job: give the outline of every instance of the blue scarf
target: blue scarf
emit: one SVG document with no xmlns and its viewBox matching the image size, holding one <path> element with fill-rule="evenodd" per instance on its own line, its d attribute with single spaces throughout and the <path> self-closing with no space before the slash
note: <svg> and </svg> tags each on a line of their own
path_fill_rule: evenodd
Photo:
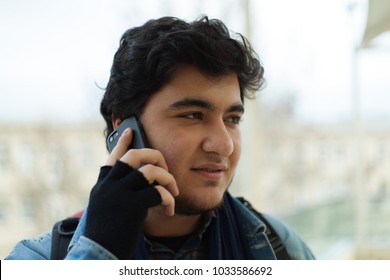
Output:
<svg viewBox="0 0 390 280">
<path fill-rule="evenodd" d="M 240 222 L 243 219 L 238 214 L 236 203 L 231 195 L 227 192 L 224 197 L 222 206 L 216 210 L 216 217 L 213 218 L 203 237 L 206 244 L 206 248 L 208 249 L 207 256 L 208 259 L 219 259 L 226 260 L 233 259 L 238 260 L 253 259 L 251 252 Z M 148 255 L 143 235 L 140 239 L 138 247 L 133 256 L 134 259 L 147 259 Z"/>
</svg>

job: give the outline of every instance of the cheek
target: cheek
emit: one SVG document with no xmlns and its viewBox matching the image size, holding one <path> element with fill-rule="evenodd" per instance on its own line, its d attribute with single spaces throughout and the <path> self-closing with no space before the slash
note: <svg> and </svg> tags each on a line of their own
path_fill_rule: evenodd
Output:
<svg viewBox="0 0 390 280">
<path fill-rule="evenodd" d="M 191 151 L 193 148 L 194 144 L 188 141 L 190 137 L 182 135 L 173 135 L 173 132 L 171 135 L 167 135 L 163 136 L 164 140 L 162 141 L 158 141 L 153 147 L 158 150 L 162 153 L 169 168 L 171 172 L 172 171 L 177 168 L 180 167 L 183 162 L 190 157 Z"/>
<path fill-rule="evenodd" d="M 233 153 L 230 158 L 230 163 L 231 161 L 232 166 L 236 167 L 240 158 L 241 151 L 241 147 L 239 144 L 237 147 L 236 145 Z"/>
<path fill-rule="evenodd" d="M 239 160 L 241 153 L 241 140 L 240 133 L 238 132 L 232 136 L 233 140 L 234 150 L 233 149 L 233 154 L 231 155 L 231 159 L 236 162 Z"/>
</svg>

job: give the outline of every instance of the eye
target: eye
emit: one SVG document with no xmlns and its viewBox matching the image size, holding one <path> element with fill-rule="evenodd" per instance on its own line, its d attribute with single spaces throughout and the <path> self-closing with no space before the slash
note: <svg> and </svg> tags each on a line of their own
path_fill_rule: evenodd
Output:
<svg viewBox="0 0 390 280">
<path fill-rule="evenodd" d="M 187 113 L 182 115 L 180 115 L 180 117 L 188 119 L 201 120 L 203 119 L 203 114 L 199 112 L 195 112 L 191 113 Z"/>
<path fill-rule="evenodd" d="M 234 115 L 235 116 L 230 116 L 224 120 L 227 122 L 238 125 L 242 120 L 242 116 L 238 116 Z"/>
</svg>

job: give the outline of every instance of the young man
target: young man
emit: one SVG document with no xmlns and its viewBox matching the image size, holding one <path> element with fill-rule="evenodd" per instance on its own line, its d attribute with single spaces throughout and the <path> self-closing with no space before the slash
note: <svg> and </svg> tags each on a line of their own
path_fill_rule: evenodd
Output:
<svg viewBox="0 0 390 280">
<path fill-rule="evenodd" d="M 232 180 L 240 155 L 240 120 L 244 112 L 244 99 L 249 97 L 262 86 L 263 78 L 263 68 L 246 39 L 240 35 L 233 39 L 222 22 L 204 17 L 189 24 L 176 18 L 167 17 L 149 21 L 142 26 L 128 30 L 123 36 L 118 50 L 115 55 L 109 82 L 101 104 L 101 112 L 107 124 L 107 136 L 124 120 L 133 115 L 137 116 L 142 124 L 149 148 L 127 150 L 134 134 L 131 129 L 125 130 L 100 172 L 98 180 L 91 192 L 89 202 L 69 246 L 66 259 L 276 259 L 276 254 L 266 234 L 266 225 L 243 204 L 229 194 L 228 188 Z M 20 242 L 7 259 L 49 259 L 51 247 L 51 236 L 48 232 L 40 237 Z M 313 255 L 301 239 L 287 227 L 276 220 L 270 218 L 290 257 L 294 259 L 312 259 Z"/>
</svg>

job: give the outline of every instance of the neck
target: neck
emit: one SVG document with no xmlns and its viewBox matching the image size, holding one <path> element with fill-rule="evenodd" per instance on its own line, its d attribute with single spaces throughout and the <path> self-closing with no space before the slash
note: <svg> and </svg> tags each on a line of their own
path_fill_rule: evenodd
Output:
<svg viewBox="0 0 390 280">
<path fill-rule="evenodd" d="M 188 235 L 192 233 L 198 229 L 201 219 L 201 215 L 193 215 L 189 216 L 181 215 L 168 216 L 163 213 L 158 207 L 153 207 L 155 208 L 150 208 L 144 226 L 144 233 L 147 235 L 159 237 L 172 237 Z"/>
</svg>

